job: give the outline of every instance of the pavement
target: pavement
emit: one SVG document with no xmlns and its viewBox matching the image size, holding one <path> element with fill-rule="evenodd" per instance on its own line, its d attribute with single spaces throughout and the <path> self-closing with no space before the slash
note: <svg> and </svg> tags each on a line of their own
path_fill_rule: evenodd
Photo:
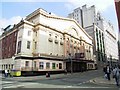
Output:
<svg viewBox="0 0 120 90">
<path fill-rule="evenodd" d="M 95 78 L 89 81 L 92 83 L 100 84 L 107 85 L 116 85 L 115 80 L 115 79 L 111 77 L 111 80 L 109 80 L 103 77 L 99 77 Z"/>
<path fill-rule="evenodd" d="M 67 74 L 53 74 L 49 76 L 51 77 L 46 77 L 45 75 L 37 76 L 27 76 L 13 77 L 9 77 L 5 78 L 3 74 L 2 77 L 2 79 L 10 80 L 21 81 L 30 81 L 34 79 L 35 80 L 39 80 L 37 79 L 41 80 L 45 79 L 43 80 L 48 79 L 62 79 L 64 76 L 64 78 L 68 78 L 74 75 L 75 77 L 77 74 L 81 74 L 79 73 L 72 73 L 74 74 L 69 73 Z"/>
</svg>

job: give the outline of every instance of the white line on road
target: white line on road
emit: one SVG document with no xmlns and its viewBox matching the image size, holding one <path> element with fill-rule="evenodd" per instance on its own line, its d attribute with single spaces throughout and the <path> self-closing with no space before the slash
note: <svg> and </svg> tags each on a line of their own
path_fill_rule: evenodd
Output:
<svg viewBox="0 0 120 90">
<path fill-rule="evenodd" d="M 10 86 L 6 86 L 2 88 L 12 88 L 23 87 L 25 85 L 17 85 L 13 86 L 14 85 Z"/>
<path fill-rule="evenodd" d="M 112 88 L 110 87 L 88 87 L 84 86 L 86 87 L 78 87 L 81 88 Z"/>
<path fill-rule="evenodd" d="M 13 88 L 22 87 L 26 85 L 32 85 L 36 83 L 18 83 L 7 81 L 3 81 L 2 86 L 4 88 Z"/>
<path fill-rule="evenodd" d="M 86 81 L 84 82 L 76 84 L 79 85 L 84 84 L 89 82 L 90 81 Z"/>
<path fill-rule="evenodd" d="M 65 86 L 69 88 L 73 86 Z"/>
<path fill-rule="evenodd" d="M 3 82 L 2 80 L 2 84 L 13 83 L 15 82 L 13 82 L 7 81 Z"/>
</svg>

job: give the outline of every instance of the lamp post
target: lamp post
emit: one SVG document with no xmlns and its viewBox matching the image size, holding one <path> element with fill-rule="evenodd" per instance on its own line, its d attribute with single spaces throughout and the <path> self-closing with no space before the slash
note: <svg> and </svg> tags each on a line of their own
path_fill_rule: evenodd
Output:
<svg viewBox="0 0 120 90">
<path fill-rule="evenodd" d="M 110 55 L 110 63 L 111 61 L 110 65 L 111 63 L 111 69 L 112 67 L 112 55 Z"/>
<path fill-rule="evenodd" d="M 72 75 L 73 71 L 73 64 L 72 60 L 71 53 L 69 53 L 69 59 L 71 66 L 70 64 L 71 68 L 70 70 Z"/>
<path fill-rule="evenodd" d="M 14 67 L 10 68 L 14 70 L 15 68 L 15 56 L 12 56 L 13 62 L 13 66 Z"/>
</svg>

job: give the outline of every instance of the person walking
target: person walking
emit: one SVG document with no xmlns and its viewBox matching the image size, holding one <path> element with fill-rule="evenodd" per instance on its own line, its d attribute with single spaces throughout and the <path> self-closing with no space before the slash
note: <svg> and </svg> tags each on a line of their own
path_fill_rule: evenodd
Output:
<svg viewBox="0 0 120 90">
<path fill-rule="evenodd" d="M 109 65 L 108 65 L 104 67 L 103 70 L 105 74 L 105 76 L 109 81 L 110 79 L 111 70 Z"/>
<path fill-rule="evenodd" d="M 115 68 L 113 70 L 113 78 L 115 78 L 116 85 L 119 86 L 119 80 L 120 74 L 120 70 L 119 66 L 115 66 Z"/>
<path fill-rule="evenodd" d="M 103 69 L 104 74 L 104 78 L 107 79 L 107 69 L 106 68 L 108 67 L 104 66 Z"/>
<path fill-rule="evenodd" d="M 111 70 L 109 65 L 107 65 L 106 70 L 106 72 L 108 80 L 110 80 L 110 78 Z"/>
<path fill-rule="evenodd" d="M 5 69 L 5 77 L 8 77 L 8 71 L 9 70 Z"/>
</svg>

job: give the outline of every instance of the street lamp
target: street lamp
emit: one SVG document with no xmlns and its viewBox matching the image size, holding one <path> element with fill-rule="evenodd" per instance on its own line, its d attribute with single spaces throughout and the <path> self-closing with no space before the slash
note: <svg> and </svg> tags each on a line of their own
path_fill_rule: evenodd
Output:
<svg viewBox="0 0 120 90">
<path fill-rule="evenodd" d="M 110 55 L 110 60 L 111 64 L 110 62 L 112 68 L 112 55 Z"/>
<path fill-rule="evenodd" d="M 12 68 L 14 71 L 15 67 L 15 56 L 12 56 L 13 62 L 11 70 Z"/>
<path fill-rule="evenodd" d="M 73 71 L 73 64 L 72 60 L 71 53 L 69 53 L 69 57 L 68 57 L 71 64 L 71 71 L 70 69 L 72 75 Z"/>
</svg>

